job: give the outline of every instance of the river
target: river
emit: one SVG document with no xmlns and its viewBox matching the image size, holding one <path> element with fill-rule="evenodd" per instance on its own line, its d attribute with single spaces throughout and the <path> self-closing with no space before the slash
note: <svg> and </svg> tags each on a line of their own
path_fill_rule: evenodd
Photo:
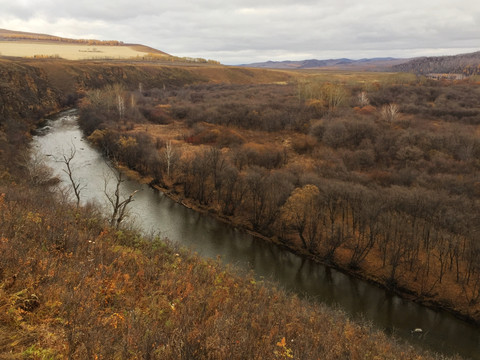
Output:
<svg viewBox="0 0 480 360">
<path fill-rule="evenodd" d="M 435 311 L 410 301 L 405 300 L 367 282 L 348 276 L 343 273 L 304 259 L 274 245 L 258 239 L 242 231 L 237 230 L 211 217 L 186 208 L 146 185 L 128 180 L 122 184 L 124 195 L 139 190 L 130 206 L 130 220 L 145 233 L 154 233 L 185 246 L 205 257 L 220 257 L 222 261 L 247 271 L 252 270 L 257 278 L 272 280 L 287 290 L 316 301 L 339 307 L 352 316 L 370 321 L 376 327 L 433 351 L 450 355 L 456 353 L 466 358 L 480 359 L 480 328 L 460 320 L 447 312 Z M 64 154 L 69 154 L 73 147 L 77 150 L 72 163 L 74 176 L 81 184 L 81 198 L 83 203 L 90 201 L 96 202 L 101 206 L 107 206 L 104 191 L 105 178 L 111 176 L 111 170 L 99 152 L 88 144 L 77 125 L 77 115 L 73 109 L 62 113 L 47 121 L 46 126 L 32 139 L 36 155 L 45 157 L 45 161 L 66 186 L 71 185 L 64 170 L 65 164 L 58 160 Z M 410 333 L 413 328 L 422 328 L 424 332 L 420 335 Z"/>
</svg>

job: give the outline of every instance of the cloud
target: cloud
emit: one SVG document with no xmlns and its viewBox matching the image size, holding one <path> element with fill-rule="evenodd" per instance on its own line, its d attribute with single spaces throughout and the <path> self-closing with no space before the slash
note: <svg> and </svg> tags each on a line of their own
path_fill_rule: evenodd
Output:
<svg viewBox="0 0 480 360">
<path fill-rule="evenodd" d="M 480 7 L 469 0 L 457 0 L 454 5 L 448 0 L 438 0 L 434 6 L 427 0 L 406 0 L 400 1 L 382 0 L 340 0 L 336 1 L 312 0 L 300 0 L 296 2 L 281 0 L 234 0 L 230 1 L 208 0 L 164 2 L 113 0 L 109 1 L 87 0 L 71 2 L 52 0 L 18 0 L 4 5 L 0 16 L 0 27 L 72 37 L 111 39 L 145 44 L 176 55 L 210 58 L 230 64 L 251 62 L 270 59 L 275 60 L 309 58 L 325 58 L 335 56 L 357 58 L 366 56 L 413 56 L 424 50 L 424 55 L 430 55 L 440 48 L 447 53 L 453 53 L 459 49 L 477 49 L 480 30 Z"/>
</svg>

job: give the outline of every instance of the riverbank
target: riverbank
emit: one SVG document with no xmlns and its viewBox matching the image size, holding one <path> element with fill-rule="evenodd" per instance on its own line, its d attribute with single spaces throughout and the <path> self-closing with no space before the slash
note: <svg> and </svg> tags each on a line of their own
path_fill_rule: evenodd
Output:
<svg viewBox="0 0 480 360">
<path fill-rule="evenodd" d="M 401 297 L 428 307 L 435 310 L 446 311 L 465 321 L 469 322 L 476 325 L 480 325 L 480 314 L 474 315 L 470 314 L 468 309 L 456 308 L 453 303 L 445 299 L 433 298 L 426 299 L 420 294 L 409 288 L 408 285 L 398 285 L 392 288 L 386 279 L 388 273 L 379 274 L 375 275 L 373 270 L 378 270 L 374 267 L 369 270 L 364 268 L 357 269 L 353 269 L 348 266 L 348 262 L 334 261 L 325 262 L 325 260 L 306 251 L 298 244 L 298 246 L 293 246 L 289 243 L 281 242 L 275 237 L 269 237 L 257 232 L 250 228 L 245 224 L 239 222 L 232 218 L 220 214 L 213 208 L 201 206 L 195 202 L 176 193 L 169 189 L 154 185 L 153 187 L 162 192 L 171 199 L 184 206 L 195 211 L 214 217 L 218 220 L 236 228 L 243 230 L 257 238 L 273 243 L 298 255 L 329 267 L 334 268 L 346 274 L 369 282 L 385 289 Z M 343 254 L 344 259 L 348 259 L 348 254 Z M 341 255 L 336 259 L 342 259 Z M 142 178 L 139 176 L 134 179 Z"/>
<path fill-rule="evenodd" d="M 304 258 L 335 269 L 347 274 L 385 289 L 407 300 L 412 301 L 438 311 L 445 311 L 450 313 L 462 320 L 476 325 L 480 325 L 480 318 L 472 316 L 467 312 L 457 309 L 450 303 L 437 299 L 425 299 L 413 290 L 407 287 L 397 286 L 393 288 L 390 286 L 382 275 L 375 275 L 363 268 L 357 269 L 353 269 L 349 267 L 347 262 L 325 261 L 325 260 L 306 251 L 299 246 L 293 247 L 291 243 L 287 243 L 280 241 L 275 237 L 269 237 L 257 232 L 250 228 L 245 224 L 219 213 L 213 207 L 202 206 L 172 189 L 156 185 L 151 185 L 151 187 L 161 192 L 166 196 L 177 203 L 187 208 L 202 214 L 214 217 L 215 219 L 235 228 L 239 229 L 263 241 L 266 241 L 289 251 Z M 120 170 L 131 179 L 148 185 L 152 179 L 143 177 L 137 172 L 119 165 Z M 349 258 L 347 253 L 343 258 Z"/>
<path fill-rule="evenodd" d="M 32 186 L 6 184 L 0 180 L 0 339 L 0 358 L 69 358 L 73 359 L 131 357 L 170 360 L 186 357 L 200 359 L 290 358 L 320 358 L 324 359 L 353 358 L 366 354 L 386 359 L 441 359 L 395 342 L 367 325 L 353 322 L 340 312 L 287 295 L 281 291 L 257 284 L 252 277 L 235 275 L 215 261 L 202 259 L 163 241 L 141 238 L 138 234 L 127 229 L 116 230 L 107 226 L 91 208 L 78 208 L 56 202 L 53 195 Z"/>
<path fill-rule="evenodd" d="M 405 299 L 409 300 L 438 311 L 445 311 L 450 313 L 462 320 L 480 326 L 480 314 L 471 314 L 468 309 L 456 308 L 454 303 L 448 300 L 433 297 L 427 298 L 406 285 L 400 284 L 394 287 L 388 284 L 386 272 L 378 274 L 374 274 L 379 269 L 371 266 L 369 269 L 367 259 L 363 267 L 355 269 L 350 268 L 347 261 L 341 261 L 341 259 L 348 259 L 349 254 L 344 252 L 332 260 L 327 262 L 320 257 L 313 255 L 301 247 L 299 240 L 297 246 L 292 246 L 291 242 L 282 242 L 276 237 L 269 237 L 255 231 L 246 224 L 220 213 L 214 208 L 200 205 L 191 199 L 186 198 L 181 194 L 170 188 L 162 187 L 158 185 L 152 185 L 153 188 L 160 191 L 172 200 L 188 208 L 205 215 L 211 216 L 220 221 L 228 225 L 246 232 L 257 238 L 274 244 L 293 253 L 326 266 L 336 269 L 346 274 L 368 282 L 385 289 Z M 128 169 L 126 175 L 139 182 L 144 183 L 149 183 L 152 178 L 144 178 L 134 170 Z M 127 169 L 121 165 L 122 171 Z"/>
</svg>

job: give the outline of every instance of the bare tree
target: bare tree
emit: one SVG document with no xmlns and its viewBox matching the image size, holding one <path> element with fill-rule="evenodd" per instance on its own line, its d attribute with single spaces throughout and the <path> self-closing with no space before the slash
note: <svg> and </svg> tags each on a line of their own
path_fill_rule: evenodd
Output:
<svg viewBox="0 0 480 360">
<path fill-rule="evenodd" d="M 370 103 L 370 101 L 368 97 L 366 92 L 365 91 L 361 91 L 357 96 L 357 101 L 360 106 L 365 107 L 363 106 L 368 106 Z"/>
<path fill-rule="evenodd" d="M 165 149 L 163 153 L 164 158 L 166 163 L 167 169 L 167 176 L 170 180 L 170 174 L 172 163 L 173 162 L 175 153 L 172 147 L 170 139 L 165 145 Z"/>
<path fill-rule="evenodd" d="M 114 174 L 116 182 L 115 183 L 115 187 L 113 193 L 108 190 L 109 179 L 106 175 L 104 178 L 104 193 L 106 197 L 112 208 L 112 213 L 110 217 L 110 225 L 118 228 L 121 222 L 126 218 L 127 214 L 127 208 L 130 203 L 134 200 L 134 195 L 139 191 L 136 190 L 126 197 L 122 196 L 120 192 L 120 188 L 121 184 L 125 181 L 121 172 L 116 171 L 113 167 L 109 165 L 109 166 Z"/>
<path fill-rule="evenodd" d="M 325 83 L 322 87 L 321 97 L 327 106 L 328 110 L 333 111 L 342 105 L 345 101 L 347 97 L 347 91 L 344 86 L 340 84 L 330 83 Z"/>
<path fill-rule="evenodd" d="M 335 111 L 337 108 L 345 103 L 348 93 L 346 89 L 342 84 L 318 81 L 318 80 L 307 80 L 303 81 L 299 81 L 297 87 L 298 96 L 300 100 L 311 100 L 318 101 L 312 103 L 319 103 L 330 111 Z"/>
<path fill-rule="evenodd" d="M 124 118 L 125 112 L 125 104 L 123 96 L 121 94 L 117 94 L 117 108 L 119 115 L 119 120 L 121 120 Z"/>
<path fill-rule="evenodd" d="M 34 185 L 38 186 L 46 184 L 52 177 L 52 173 L 50 168 L 46 165 L 43 157 L 35 153 L 31 154 L 26 152 L 22 157 L 21 162 L 27 171 L 28 180 Z"/>
<path fill-rule="evenodd" d="M 380 110 L 380 114 L 383 120 L 388 122 L 392 122 L 398 119 L 398 118 L 400 114 L 400 110 L 398 105 L 394 103 L 389 103 L 391 104 L 384 105 Z"/>
<path fill-rule="evenodd" d="M 82 189 L 80 181 L 75 179 L 73 173 L 72 161 L 76 154 L 76 149 L 73 145 L 70 149 L 70 153 L 68 154 L 63 153 L 62 158 L 60 162 L 64 163 L 65 167 L 63 170 L 67 175 L 71 184 L 76 200 L 76 205 L 78 209 L 80 202 L 80 194 Z"/>
</svg>

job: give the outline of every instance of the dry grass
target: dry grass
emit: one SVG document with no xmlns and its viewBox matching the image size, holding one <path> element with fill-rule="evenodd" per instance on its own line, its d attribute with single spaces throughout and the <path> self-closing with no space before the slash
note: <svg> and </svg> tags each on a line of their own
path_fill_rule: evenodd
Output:
<svg viewBox="0 0 480 360">
<path fill-rule="evenodd" d="M 104 59 L 126 59 L 144 56 L 148 54 L 147 50 L 140 47 L 99 45 L 92 45 L 72 44 L 32 42 L 20 42 L 4 41 L 0 43 L 0 55 L 4 56 L 33 58 L 36 57 L 57 57 L 69 60 Z"/>
<path fill-rule="evenodd" d="M 210 66 L 206 67 L 200 67 L 190 70 L 193 72 L 208 79 L 212 83 L 239 84 L 282 84 L 292 80 L 292 79 L 298 75 L 292 72 L 280 70 L 272 70 L 248 68 L 243 68 L 219 66 Z"/>
<path fill-rule="evenodd" d="M 0 357 L 11 359 L 88 359 L 141 358 L 162 359 L 431 359 L 435 357 L 419 352 L 408 346 L 402 346 L 366 325 L 352 322 L 342 313 L 289 296 L 277 290 L 257 284 L 253 278 L 236 276 L 213 261 L 200 259 L 180 249 L 176 249 L 161 241 L 146 242 L 136 234 L 127 230 L 116 231 L 104 226 L 92 213 L 83 209 L 76 210 L 56 203 L 32 190 L 9 186 L 0 188 L 6 194 L 0 198 Z"/>
<path fill-rule="evenodd" d="M 301 79 L 307 79 L 308 81 L 331 82 L 340 83 L 351 86 L 360 86 L 366 88 L 370 88 L 382 85 L 403 84 L 413 83 L 417 80 L 415 74 L 403 73 L 379 72 L 351 71 L 340 71 L 337 69 L 332 70 L 324 69 L 310 69 L 308 70 L 304 70 L 290 71 L 291 74 Z"/>
</svg>

